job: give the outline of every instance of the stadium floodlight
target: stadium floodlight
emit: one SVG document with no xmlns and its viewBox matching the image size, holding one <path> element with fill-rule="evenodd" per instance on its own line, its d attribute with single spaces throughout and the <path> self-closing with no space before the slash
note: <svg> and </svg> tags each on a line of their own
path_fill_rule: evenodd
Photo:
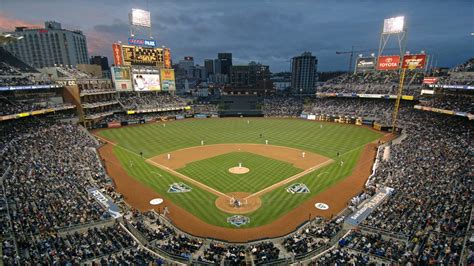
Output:
<svg viewBox="0 0 474 266">
<path fill-rule="evenodd" d="M 151 28 L 151 23 L 150 12 L 145 10 L 139 9 L 132 9 L 130 13 L 130 23 L 133 25 L 138 26 Z"/>
<path fill-rule="evenodd" d="M 384 20 L 383 31 L 383 33 L 387 34 L 388 33 L 399 33 L 404 31 L 405 29 L 405 21 L 404 16 L 400 16 L 396 17 L 390 18 Z"/>
</svg>

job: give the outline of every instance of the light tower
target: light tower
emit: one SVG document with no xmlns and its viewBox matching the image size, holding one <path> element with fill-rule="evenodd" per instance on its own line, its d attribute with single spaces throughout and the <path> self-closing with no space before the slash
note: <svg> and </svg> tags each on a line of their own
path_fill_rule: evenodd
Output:
<svg viewBox="0 0 474 266">
<path fill-rule="evenodd" d="M 382 55 L 385 48 L 387 44 L 392 36 L 396 37 L 397 43 L 398 45 L 400 58 L 402 58 L 405 53 L 406 48 L 407 34 L 407 29 L 405 24 L 405 20 L 404 16 L 399 16 L 397 17 L 388 18 L 384 20 L 383 28 L 381 33 L 378 53 L 378 57 Z"/>
<path fill-rule="evenodd" d="M 153 39 L 152 33 L 152 29 L 150 12 L 146 10 L 138 9 L 132 9 L 129 14 L 130 37 L 134 38 L 137 34 L 137 33 L 142 31 L 146 31 L 149 39 Z"/>
</svg>

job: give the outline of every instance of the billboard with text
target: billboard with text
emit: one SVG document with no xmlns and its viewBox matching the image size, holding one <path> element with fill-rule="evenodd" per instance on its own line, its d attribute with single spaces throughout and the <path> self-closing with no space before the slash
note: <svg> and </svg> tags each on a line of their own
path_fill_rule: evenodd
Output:
<svg viewBox="0 0 474 266">
<path fill-rule="evenodd" d="M 360 72 L 371 71 L 375 69 L 375 58 L 373 57 L 360 57 L 362 58 L 357 58 L 356 65 L 356 72 Z"/>
<path fill-rule="evenodd" d="M 377 64 L 377 69 L 380 70 L 396 70 L 399 68 L 400 60 L 400 56 L 396 55 L 397 56 L 379 56 Z"/>
<path fill-rule="evenodd" d="M 438 78 L 436 77 L 424 77 L 423 82 L 423 84 L 436 84 L 438 82 Z"/>
<path fill-rule="evenodd" d="M 170 69 L 172 66 L 171 60 L 171 56 L 170 49 L 168 48 L 164 48 L 163 51 L 164 62 L 164 66 L 165 68 Z"/>
<path fill-rule="evenodd" d="M 426 55 L 424 54 L 417 54 L 415 55 L 406 55 L 403 57 L 402 68 L 406 68 L 411 69 L 411 68 L 418 69 L 422 69 L 425 67 L 426 61 Z"/>
<path fill-rule="evenodd" d="M 131 71 L 129 67 L 112 67 L 111 70 L 112 77 L 114 84 L 116 90 L 121 91 L 129 90 L 133 90 L 133 89 L 131 81 Z"/>
<path fill-rule="evenodd" d="M 122 49 L 120 44 L 113 44 L 113 52 L 114 64 L 115 66 L 119 66 L 123 64 Z"/>
<path fill-rule="evenodd" d="M 162 89 L 164 91 L 172 91 L 176 90 L 175 79 L 174 70 L 172 69 L 161 69 L 161 73 Z"/>
</svg>

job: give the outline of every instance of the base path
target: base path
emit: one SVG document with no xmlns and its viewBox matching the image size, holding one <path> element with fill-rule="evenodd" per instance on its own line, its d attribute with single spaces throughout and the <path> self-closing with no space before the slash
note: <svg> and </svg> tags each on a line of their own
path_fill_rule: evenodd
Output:
<svg viewBox="0 0 474 266">
<path fill-rule="evenodd" d="M 293 231 L 299 226 L 311 217 L 321 216 L 326 218 L 330 218 L 337 214 L 347 206 L 347 202 L 361 191 L 368 176 L 370 175 L 376 152 L 376 144 L 371 143 L 364 148 L 361 154 L 358 162 L 351 175 L 342 180 L 303 203 L 297 207 L 268 224 L 258 227 L 237 229 L 221 227 L 209 224 L 203 221 L 184 209 L 170 201 L 163 195 L 159 194 L 150 188 L 128 175 L 113 152 L 113 145 L 107 143 L 99 149 L 99 153 L 104 160 L 107 172 L 113 179 L 116 187 L 116 190 L 124 196 L 125 201 L 133 207 L 141 211 L 146 211 L 153 209 L 160 211 L 162 207 L 154 206 L 150 204 L 150 200 L 156 198 L 164 198 L 163 204 L 158 206 L 167 206 L 170 212 L 168 216 L 176 227 L 188 233 L 196 236 L 214 238 L 234 242 L 245 242 L 253 240 L 283 236 Z M 323 202 L 329 205 L 329 210 L 319 210 L 314 207 L 315 202 Z"/>
<path fill-rule="evenodd" d="M 311 152 L 298 149 L 280 146 L 260 144 L 217 144 L 211 145 L 197 146 L 173 151 L 169 152 L 171 159 L 168 161 L 168 153 L 160 154 L 149 159 L 156 163 L 167 167 L 174 170 L 185 167 L 189 163 L 206 159 L 211 158 L 216 156 L 233 152 L 247 152 L 286 162 L 293 164 L 294 167 L 305 170 L 331 159 L 324 156 Z M 302 153 L 305 153 L 303 158 Z"/>
</svg>

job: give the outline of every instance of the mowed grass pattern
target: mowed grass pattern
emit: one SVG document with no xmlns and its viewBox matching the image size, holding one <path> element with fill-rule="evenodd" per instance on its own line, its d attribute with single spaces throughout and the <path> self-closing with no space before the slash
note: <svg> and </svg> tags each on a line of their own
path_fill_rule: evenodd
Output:
<svg viewBox="0 0 474 266">
<path fill-rule="evenodd" d="M 167 200 L 172 201 L 204 221 L 218 226 L 235 228 L 226 222 L 226 218 L 232 215 L 220 211 L 215 205 L 216 196 L 206 191 L 200 189 L 148 163 L 136 153 L 142 151 L 146 157 L 151 157 L 165 152 L 188 147 L 200 145 L 200 140 L 204 139 L 206 144 L 229 143 L 263 143 L 265 138 L 269 138 L 271 144 L 303 149 L 334 158 L 336 162 L 321 168 L 295 181 L 305 183 L 312 192 L 307 194 L 291 194 L 286 191 L 286 185 L 266 194 L 262 198 L 263 206 L 253 213 L 245 214 L 251 218 L 251 223 L 240 228 L 256 227 L 269 223 L 288 212 L 302 203 L 351 174 L 354 167 L 358 160 L 364 145 L 379 138 L 380 134 L 361 127 L 299 120 L 281 119 L 222 119 L 189 120 L 167 123 L 165 128 L 159 123 L 100 131 L 100 135 L 108 138 L 119 144 L 113 150 L 128 174 L 155 190 Z M 167 193 L 169 185 L 174 182 L 182 182 L 192 187 L 192 192 L 186 193 Z M 339 159 L 345 161 L 343 166 L 339 166 Z M 337 151 L 341 154 L 340 158 L 336 158 Z M 265 135 L 259 138 L 260 131 Z M 129 162 L 133 160 L 133 168 Z"/>
<path fill-rule="evenodd" d="M 213 188 L 225 193 L 230 192 L 247 192 L 251 193 L 259 191 L 271 185 L 303 171 L 304 170 L 293 167 L 292 164 L 250 153 L 244 152 L 232 152 L 203 160 L 190 163 L 183 168 L 176 170 L 179 172 Z M 251 172 L 244 174 L 233 174 L 228 172 L 229 168 L 238 166 L 239 162 L 245 167 L 249 168 Z"/>
<path fill-rule="evenodd" d="M 269 140 L 269 144 L 284 146 L 315 152 L 330 158 L 335 158 L 338 152 L 342 154 L 359 147 L 378 138 L 380 134 L 365 128 L 350 125 L 331 123 L 323 123 L 312 121 L 296 119 L 244 118 L 217 118 L 215 119 L 191 119 L 179 121 L 167 122 L 165 127 L 162 123 L 157 123 L 104 130 L 100 131 L 99 134 L 137 153 L 143 152 L 144 157 L 149 158 L 159 154 L 193 146 L 199 146 L 202 140 L 207 144 L 234 143 L 251 143 L 264 144 L 265 140 Z"/>
</svg>

